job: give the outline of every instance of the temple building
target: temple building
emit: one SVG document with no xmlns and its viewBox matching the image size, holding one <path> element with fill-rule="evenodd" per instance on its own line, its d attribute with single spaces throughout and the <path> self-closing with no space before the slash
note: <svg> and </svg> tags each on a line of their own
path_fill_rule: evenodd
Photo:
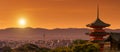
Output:
<svg viewBox="0 0 120 52">
<path fill-rule="evenodd" d="M 93 43 L 98 43 L 100 46 L 100 52 L 103 52 L 104 46 L 104 38 L 103 37 L 107 35 L 109 35 L 109 33 L 105 32 L 104 28 L 107 27 L 111 26 L 109 25 L 111 24 L 108 24 L 102 21 L 99 17 L 99 8 L 97 6 L 97 19 L 92 23 L 85 25 L 88 27 L 92 28 L 94 30 L 90 31 L 92 32 L 87 34 L 90 36 L 90 41 L 95 42 Z"/>
<path fill-rule="evenodd" d="M 105 40 L 108 42 L 110 42 L 110 49 L 116 51 L 120 51 L 120 33 L 110 32 L 112 33 L 108 33 L 110 34 L 108 38 Z"/>
</svg>

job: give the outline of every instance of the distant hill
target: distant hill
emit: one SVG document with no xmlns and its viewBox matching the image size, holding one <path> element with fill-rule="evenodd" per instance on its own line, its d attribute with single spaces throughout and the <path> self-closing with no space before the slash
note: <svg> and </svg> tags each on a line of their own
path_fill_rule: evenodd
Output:
<svg viewBox="0 0 120 52">
<path fill-rule="evenodd" d="M 85 34 L 88 32 L 90 32 L 90 29 L 84 28 L 73 28 L 61 29 L 57 28 L 55 29 L 51 29 L 37 28 L 32 28 L 28 27 L 30 28 L 14 28 L 0 29 L 0 39 L 3 40 L 34 40 L 45 39 L 43 38 L 44 36 L 46 40 L 55 39 L 72 39 L 70 40 L 75 39 L 89 39 L 89 36 Z M 110 29 L 106 29 L 107 32 L 120 32 L 120 29 L 113 29 L 115 30 Z"/>
</svg>

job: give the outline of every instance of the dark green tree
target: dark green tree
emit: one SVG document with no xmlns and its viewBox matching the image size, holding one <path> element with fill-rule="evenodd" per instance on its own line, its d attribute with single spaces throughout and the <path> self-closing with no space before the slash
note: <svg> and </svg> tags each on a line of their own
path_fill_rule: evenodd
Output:
<svg viewBox="0 0 120 52">
<path fill-rule="evenodd" d="M 2 51 L 5 52 L 12 52 L 12 51 L 11 47 L 7 46 L 3 46 L 5 47 L 2 47 Z"/>
<path fill-rule="evenodd" d="M 50 52 L 51 50 L 51 49 L 43 47 L 41 49 L 40 47 L 40 52 Z"/>
<path fill-rule="evenodd" d="M 84 52 L 83 46 L 79 44 L 80 45 L 74 45 L 72 48 L 73 52 Z"/>
<path fill-rule="evenodd" d="M 83 46 L 84 52 L 99 52 L 99 46 L 95 44 L 87 44 Z"/>
<path fill-rule="evenodd" d="M 25 44 L 15 49 L 17 52 L 40 52 L 40 48 L 36 45 L 32 44 Z"/>
<path fill-rule="evenodd" d="M 74 39 L 73 44 L 83 44 L 87 43 L 87 40 L 81 40 L 77 39 L 79 40 L 75 40 Z"/>
<path fill-rule="evenodd" d="M 72 52 L 72 50 L 68 47 L 59 47 L 54 49 L 50 52 Z"/>
<path fill-rule="evenodd" d="M 98 52 L 99 51 L 99 47 L 94 45 L 95 44 L 81 44 L 77 45 L 74 45 L 72 49 L 73 51 L 74 52 Z"/>
</svg>

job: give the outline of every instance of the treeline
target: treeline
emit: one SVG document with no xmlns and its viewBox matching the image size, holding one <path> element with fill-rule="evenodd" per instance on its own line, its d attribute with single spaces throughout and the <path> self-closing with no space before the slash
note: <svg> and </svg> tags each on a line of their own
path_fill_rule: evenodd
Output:
<svg viewBox="0 0 120 52">
<path fill-rule="evenodd" d="M 0 52 L 99 52 L 99 48 L 98 44 L 93 43 L 83 40 L 76 40 L 72 42 L 74 43 L 73 44 L 67 47 L 59 47 L 52 49 L 44 47 L 39 47 L 33 44 L 29 44 L 28 42 L 28 44 L 24 44 L 24 45 L 17 47 L 19 48 L 11 49 L 11 47 L 6 46 L 2 48 L 1 48 Z"/>
</svg>

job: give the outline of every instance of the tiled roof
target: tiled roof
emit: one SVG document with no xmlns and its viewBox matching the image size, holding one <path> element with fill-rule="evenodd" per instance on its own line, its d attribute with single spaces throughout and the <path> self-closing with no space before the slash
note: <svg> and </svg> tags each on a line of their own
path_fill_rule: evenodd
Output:
<svg viewBox="0 0 120 52">
<path fill-rule="evenodd" d="M 105 23 L 101 20 L 98 18 L 92 23 L 87 25 L 88 27 L 92 27 L 96 26 L 101 27 L 107 27 L 111 25 L 106 23 Z"/>
</svg>

